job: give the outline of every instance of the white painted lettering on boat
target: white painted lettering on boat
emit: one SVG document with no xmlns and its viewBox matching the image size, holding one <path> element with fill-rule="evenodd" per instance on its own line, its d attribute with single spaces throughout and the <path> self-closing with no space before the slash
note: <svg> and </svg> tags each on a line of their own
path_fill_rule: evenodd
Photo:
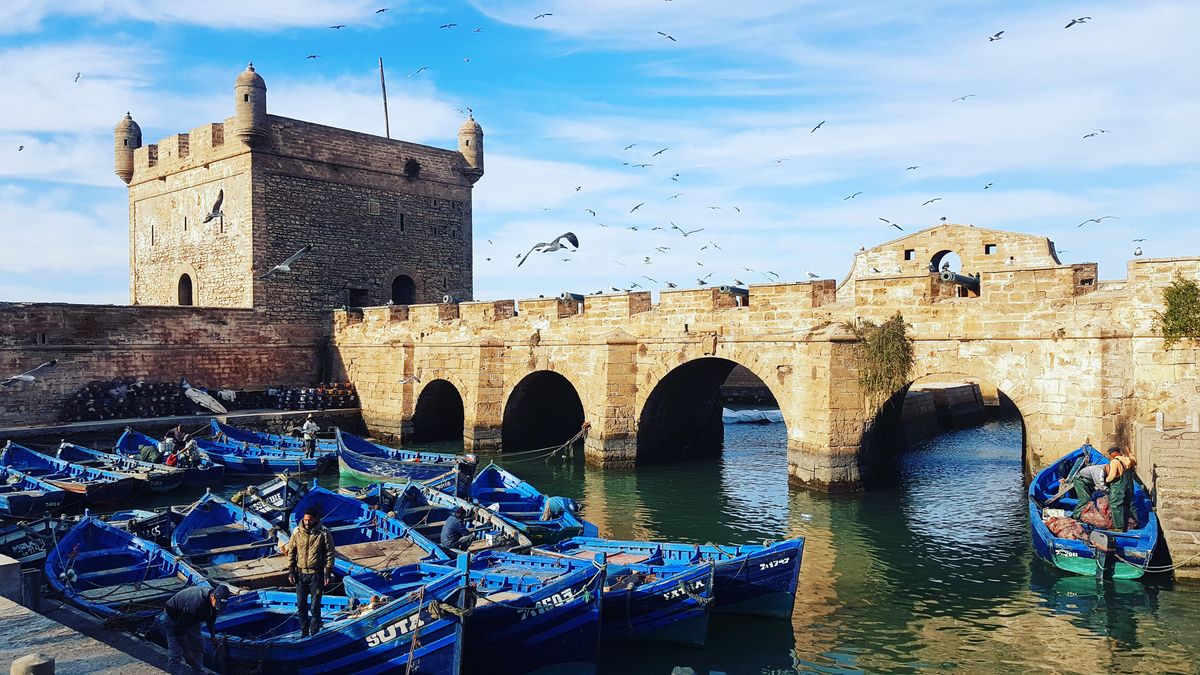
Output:
<svg viewBox="0 0 1200 675">
<path fill-rule="evenodd" d="M 687 584 L 687 591 L 682 587 L 678 587 L 668 592 L 662 594 L 662 597 L 667 600 L 673 599 L 683 595 L 688 591 L 695 592 L 699 592 L 703 590 L 705 586 L 704 580 L 697 580 Z"/>
<path fill-rule="evenodd" d="M 399 636 L 410 632 L 421 627 L 425 624 L 424 620 L 417 614 L 412 614 L 397 621 L 376 632 L 366 636 L 367 647 L 375 647 L 395 639 Z"/>
<path fill-rule="evenodd" d="M 790 561 L 790 558 L 781 558 L 765 563 L 759 563 L 760 572 L 762 570 L 774 569 L 773 568 L 786 564 Z"/>
<path fill-rule="evenodd" d="M 556 607 L 564 606 L 581 595 L 576 589 L 568 588 L 553 595 L 539 600 L 531 607 L 519 609 L 519 616 L 520 620 L 539 615 Z"/>
</svg>

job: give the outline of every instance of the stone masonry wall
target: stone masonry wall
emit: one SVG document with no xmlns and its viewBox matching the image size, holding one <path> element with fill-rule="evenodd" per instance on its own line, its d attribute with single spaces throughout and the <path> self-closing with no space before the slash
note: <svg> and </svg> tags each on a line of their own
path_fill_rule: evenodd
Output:
<svg viewBox="0 0 1200 675">
<path fill-rule="evenodd" d="M 130 377 L 156 381 L 186 379 L 199 386 L 230 388 L 260 388 L 270 385 L 297 385 L 314 383 L 318 373 L 319 334 L 271 324 L 260 311 L 236 309 L 0 303 L 0 373 L 4 376 L 25 371 L 53 358 L 59 363 L 33 383 L 18 383 L 0 390 L 0 426 L 19 426 L 55 422 L 62 403 L 90 381 Z"/>
</svg>

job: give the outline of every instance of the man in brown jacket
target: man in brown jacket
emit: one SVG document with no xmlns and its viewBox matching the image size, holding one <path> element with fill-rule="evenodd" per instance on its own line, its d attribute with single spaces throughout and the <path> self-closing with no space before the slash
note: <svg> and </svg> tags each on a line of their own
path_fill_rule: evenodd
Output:
<svg viewBox="0 0 1200 675">
<path fill-rule="evenodd" d="M 296 584 L 297 611 L 301 624 L 301 637 L 318 634 L 322 626 L 321 601 L 323 591 L 332 581 L 332 571 L 335 553 L 331 532 L 321 524 L 318 512 L 313 506 L 305 510 L 301 523 L 293 531 L 289 545 L 289 582 Z M 311 621 L 309 615 L 309 601 L 311 595 Z"/>
</svg>

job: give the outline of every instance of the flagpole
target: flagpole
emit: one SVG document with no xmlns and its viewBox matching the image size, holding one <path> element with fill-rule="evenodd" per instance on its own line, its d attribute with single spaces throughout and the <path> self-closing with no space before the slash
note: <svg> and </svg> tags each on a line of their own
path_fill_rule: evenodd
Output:
<svg viewBox="0 0 1200 675">
<path fill-rule="evenodd" d="M 390 127 L 387 102 L 386 85 L 385 81 L 384 68 L 382 57 L 379 57 L 380 80 L 383 99 L 383 106 L 385 121 L 385 136 L 390 139 Z"/>
</svg>

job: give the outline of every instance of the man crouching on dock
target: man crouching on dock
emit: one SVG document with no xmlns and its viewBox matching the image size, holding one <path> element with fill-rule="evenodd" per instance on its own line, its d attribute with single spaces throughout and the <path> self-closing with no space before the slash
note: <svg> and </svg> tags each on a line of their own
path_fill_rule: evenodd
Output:
<svg viewBox="0 0 1200 675">
<path fill-rule="evenodd" d="M 230 596 L 229 587 L 219 584 L 214 588 L 193 586 L 180 591 L 169 600 L 159 618 L 167 640 L 169 656 L 168 661 L 168 672 L 174 675 L 203 672 L 203 648 L 199 625 L 206 622 L 215 652 L 217 645 L 217 636 L 215 628 L 215 619 L 224 603 Z M 189 669 L 184 669 L 185 661 Z"/>
<path fill-rule="evenodd" d="M 288 545 L 289 563 L 289 582 L 296 584 L 297 613 L 301 623 L 301 638 L 317 634 L 322 628 L 321 604 L 323 591 L 331 583 L 335 551 L 331 532 L 321 524 L 317 510 L 311 507 L 305 510 L 301 523 L 294 530 Z M 309 601 L 311 595 L 311 622 L 309 614 Z"/>
</svg>

